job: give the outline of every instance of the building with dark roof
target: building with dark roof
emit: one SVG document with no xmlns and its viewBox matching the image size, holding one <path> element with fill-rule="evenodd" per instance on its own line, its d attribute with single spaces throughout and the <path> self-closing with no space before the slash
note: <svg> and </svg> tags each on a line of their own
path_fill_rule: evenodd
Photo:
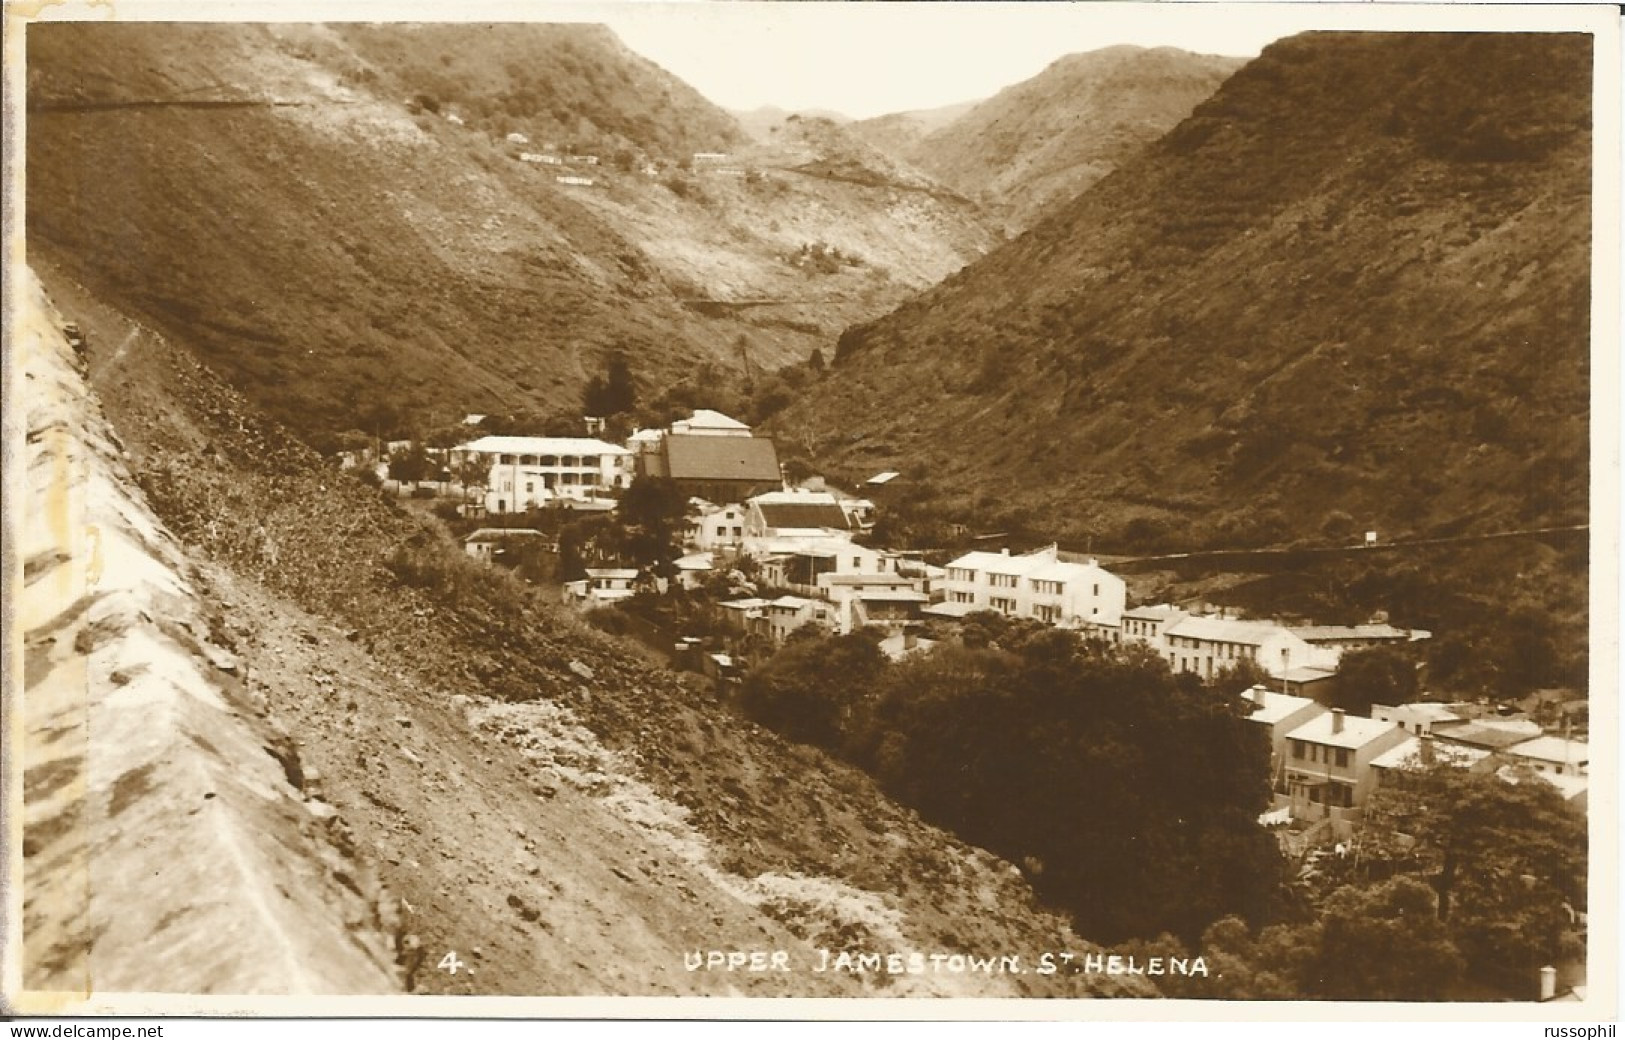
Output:
<svg viewBox="0 0 1625 1040">
<path fill-rule="evenodd" d="M 642 475 L 670 478 L 685 495 L 722 503 L 741 501 L 761 492 L 783 486 L 776 449 L 771 439 L 746 436 L 718 436 L 671 433 L 663 437 L 658 450 L 638 455 L 637 462 Z"/>
</svg>

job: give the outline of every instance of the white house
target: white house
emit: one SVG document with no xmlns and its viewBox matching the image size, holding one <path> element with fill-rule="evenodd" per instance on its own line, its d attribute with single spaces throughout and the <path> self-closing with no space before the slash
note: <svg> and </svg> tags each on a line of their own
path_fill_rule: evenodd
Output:
<svg viewBox="0 0 1625 1040">
<path fill-rule="evenodd" d="M 629 487 L 632 479 L 631 454 L 625 448 L 592 438 L 486 436 L 452 449 L 453 465 L 475 458 L 488 463 L 486 510 L 493 513 L 517 512 L 567 499 L 583 502 L 606 498 L 611 490 Z"/>
<path fill-rule="evenodd" d="M 685 542 L 699 550 L 737 549 L 742 545 L 744 537 L 745 509 L 737 504 L 718 506 L 695 498 L 691 503 L 692 512 L 688 520 Z"/>
<path fill-rule="evenodd" d="M 605 606 L 634 596 L 633 586 L 638 576 L 638 570 L 630 568 L 587 568 L 585 579 L 564 583 L 564 601 L 586 609 Z"/>
<path fill-rule="evenodd" d="M 1349 836 L 1376 782 L 1373 760 L 1411 738 L 1396 724 L 1347 715 L 1339 708 L 1317 716 L 1288 732 L 1285 768 L 1290 808 L 1294 818 L 1309 822 L 1331 819 L 1333 831 L 1341 839 Z"/>
<path fill-rule="evenodd" d="M 504 529 L 500 528 L 482 528 L 473 532 L 464 539 L 465 553 L 477 559 L 488 561 L 507 555 L 509 550 L 526 543 L 547 544 L 546 536 L 539 531 L 525 528 Z"/>
<path fill-rule="evenodd" d="M 1247 718 L 1268 731 L 1272 750 L 1271 771 L 1272 785 L 1285 792 L 1285 765 L 1287 757 L 1287 733 L 1329 710 L 1313 700 L 1272 691 L 1262 686 L 1254 686 L 1240 695 L 1255 706 Z"/>
<path fill-rule="evenodd" d="M 1054 545 L 1028 553 L 1012 555 L 1006 550 L 996 553 L 973 550 L 948 563 L 944 583 L 945 599 L 930 612 L 959 617 L 981 609 L 1068 626 L 1118 625 L 1126 605 L 1126 583 L 1091 560 L 1087 564 L 1063 561 Z"/>
<path fill-rule="evenodd" d="M 753 434 L 751 427 L 722 413 L 708 409 L 698 409 L 689 418 L 674 421 L 671 426 L 671 432 L 677 434 L 690 434 L 712 436 L 749 437 Z"/>
<path fill-rule="evenodd" d="M 1414 702 L 1393 706 L 1373 704 L 1371 708 L 1371 717 L 1380 721 L 1395 723 L 1414 735 L 1431 735 L 1434 723 L 1456 721 L 1462 718 L 1453 705 L 1434 702 Z"/>
<path fill-rule="evenodd" d="M 1162 633 L 1164 652 L 1172 669 L 1178 672 L 1193 672 L 1205 680 L 1211 679 L 1224 669 L 1244 660 L 1252 660 L 1268 675 L 1279 679 L 1296 667 L 1336 668 L 1338 654 L 1335 650 L 1313 647 L 1285 627 L 1275 622 L 1212 616 L 1188 616 L 1167 626 Z"/>
</svg>

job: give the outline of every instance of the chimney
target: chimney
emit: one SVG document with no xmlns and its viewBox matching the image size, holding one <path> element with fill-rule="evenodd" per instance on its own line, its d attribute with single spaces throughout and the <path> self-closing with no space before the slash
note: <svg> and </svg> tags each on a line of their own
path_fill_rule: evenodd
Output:
<svg viewBox="0 0 1625 1040">
<path fill-rule="evenodd" d="M 1556 983 L 1557 971 L 1554 966 L 1548 965 L 1541 968 L 1539 972 L 1540 979 L 1539 988 L 1539 1001 L 1544 1002 L 1554 999 L 1556 995 Z"/>
<path fill-rule="evenodd" d="M 1001 555 L 1007 557 L 1010 555 L 1010 551 L 1008 547 L 1002 547 L 1001 550 Z"/>
<path fill-rule="evenodd" d="M 1343 731 L 1345 718 L 1345 710 L 1340 708 L 1332 709 L 1332 726 L 1331 733 L 1338 734 Z"/>
<path fill-rule="evenodd" d="M 1435 760 L 1434 743 L 1431 733 L 1419 735 L 1420 748 L 1419 753 L 1421 763 L 1425 766 L 1432 766 Z"/>
</svg>

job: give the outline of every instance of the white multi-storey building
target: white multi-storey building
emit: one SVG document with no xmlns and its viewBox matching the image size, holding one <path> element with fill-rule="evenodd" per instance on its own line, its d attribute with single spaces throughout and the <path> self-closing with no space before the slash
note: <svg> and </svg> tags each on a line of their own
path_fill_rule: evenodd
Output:
<svg viewBox="0 0 1625 1040">
<path fill-rule="evenodd" d="M 1061 560 L 1054 545 L 1026 554 L 974 552 L 962 555 L 948 565 L 944 584 L 945 600 L 931 612 L 959 616 L 982 609 L 1067 626 L 1118 625 L 1126 604 L 1126 583 L 1094 562 L 1078 563 Z"/>
<path fill-rule="evenodd" d="M 604 497 L 609 490 L 629 487 L 632 479 L 631 453 L 627 449 L 593 438 L 497 436 L 487 436 L 452 449 L 454 466 L 472 457 L 488 462 L 486 509 L 493 513 L 520 512 L 532 506 L 544 506 L 566 500 L 585 501 Z"/>
</svg>

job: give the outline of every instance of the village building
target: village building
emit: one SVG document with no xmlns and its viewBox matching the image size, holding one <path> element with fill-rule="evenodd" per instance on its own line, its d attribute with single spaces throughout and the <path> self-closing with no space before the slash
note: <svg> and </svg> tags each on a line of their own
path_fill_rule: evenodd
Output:
<svg viewBox="0 0 1625 1040">
<path fill-rule="evenodd" d="M 634 585 L 640 572 L 632 568 L 586 568 L 586 578 L 565 583 L 563 597 L 566 603 L 575 605 L 582 609 L 591 609 L 607 606 L 630 598 L 635 594 Z"/>
<path fill-rule="evenodd" d="M 1166 655 L 1163 634 L 1167 627 L 1190 616 L 1188 612 L 1171 604 L 1157 604 L 1137 607 L 1123 611 L 1121 622 L 1121 640 L 1123 644 L 1137 643 L 1150 646 L 1161 655 Z"/>
<path fill-rule="evenodd" d="M 1348 838 L 1376 782 L 1371 761 L 1409 739 L 1404 730 L 1394 724 L 1365 718 L 1347 716 L 1340 708 L 1316 716 L 1287 733 L 1286 772 L 1289 805 L 1293 819 L 1313 823 L 1329 819 L 1334 834 L 1340 839 Z"/>
<path fill-rule="evenodd" d="M 704 433 L 668 433 L 650 450 L 641 450 L 634 456 L 639 474 L 668 478 L 686 495 L 716 502 L 741 502 L 756 494 L 781 487 L 782 481 L 777 454 L 771 439 L 748 436 L 720 436 Z"/>
<path fill-rule="evenodd" d="M 826 624 L 830 616 L 829 606 L 816 600 L 796 596 L 784 595 L 767 602 L 755 616 L 748 616 L 747 629 L 750 633 L 764 636 L 776 644 L 782 644 L 790 633 L 808 624 Z"/>
<path fill-rule="evenodd" d="M 833 622 L 838 633 L 846 634 L 869 625 L 877 625 L 888 629 L 899 630 L 918 621 L 930 598 L 910 579 L 894 571 L 883 573 L 825 573 L 818 577 L 818 588 L 821 596 L 835 605 Z"/>
<path fill-rule="evenodd" d="M 1395 723 L 1414 735 L 1431 735 L 1434 723 L 1459 721 L 1463 716 L 1457 712 L 1461 706 L 1434 702 L 1415 702 L 1393 706 L 1373 704 L 1371 708 L 1371 717 L 1380 721 Z"/>
<path fill-rule="evenodd" d="M 614 506 L 610 494 L 631 484 L 631 453 L 625 448 L 592 438 L 486 436 L 451 450 L 453 466 L 473 458 L 489 464 L 485 505 L 487 513 L 508 513 L 570 501 L 576 505 L 587 505 L 596 500 Z"/>
<path fill-rule="evenodd" d="M 1425 630 L 1410 630 L 1397 628 L 1387 623 L 1369 623 L 1355 626 L 1295 626 L 1290 630 L 1301 639 L 1312 646 L 1332 648 L 1339 652 L 1382 645 L 1399 645 L 1431 638 L 1431 633 Z"/>
<path fill-rule="evenodd" d="M 910 626 L 892 632 L 880 640 L 877 645 L 881 652 L 894 662 L 903 660 L 915 654 L 928 652 L 938 645 L 936 641 L 922 637 Z"/>
<path fill-rule="evenodd" d="M 465 551 L 469 556 L 486 561 L 497 561 L 512 555 L 511 551 L 526 543 L 550 547 L 550 543 L 542 532 L 526 528 L 480 528 L 463 539 Z"/>
<path fill-rule="evenodd" d="M 1055 545 L 1013 556 L 1007 549 L 998 553 L 975 551 L 963 555 L 947 564 L 943 602 L 931 606 L 929 613 L 958 618 L 983 609 L 1070 627 L 1085 627 L 1095 624 L 1117 628 L 1125 609 L 1126 583 L 1094 562 L 1076 563 L 1062 560 Z"/>
<path fill-rule="evenodd" d="M 704 551 L 737 550 L 744 542 L 745 509 L 739 505 L 718 506 L 700 499 L 692 499 L 685 534 L 685 544 Z"/>
<path fill-rule="evenodd" d="M 688 418 L 674 421 L 671 426 L 671 433 L 682 435 L 722 436 L 727 437 L 752 437 L 753 433 L 750 426 L 725 414 L 709 409 L 698 409 Z"/>
<path fill-rule="evenodd" d="M 836 497 L 828 492 L 817 492 L 797 489 L 790 491 L 772 491 L 751 497 L 745 503 L 746 510 L 744 532 L 748 548 L 751 543 L 775 539 L 820 538 L 833 531 L 848 540 L 854 525 L 850 516 Z"/>
<path fill-rule="evenodd" d="M 1543 735 L 1506 747 L 1503 754 L 1510 759 L 1526 764 L 1542 775 L 1585 776 L 1589 770 L 1589 748 L 1587 743 L 1552 735 Z"/>
<path fill-rule="evenodd" d="M 1540 724 L 1527 719 L 1487 716 L 1476 718 L 1461 718 L 1449 720 L 1437 720 L 1432 723 L 1430 732 L 1437 741 L 1489 751 L 1500 751 L 1544 735 Z"/>
<path fill-rule="evenodd" d="M 766 599 L 755 597 L 749 597 L 741 599 L 723 602 L 717 604 L 726 625 L 740 635 L 750 632 L 753 619 L 758 618 L 770 602 Z"/>
<path fill-rule="evenodd" d="M 1271 748 L 1271 765 L 1270 772 L 1272 788 L 1281 792 L 1286 793 L 1287 734 L 1330 709 L 1310 699 L 1273 691 L 1261 686 L 1254 686 L 1240 695 L 1254 706 L 1248 717 L 1249 721 L 1267 729 Z"/>
<path fill-rule="evenodd" d="M 682 589 L 691 590 L 699 588 L 714 571 L 714 558 L 710 552 L 699 552 L 678 558 L 673 565 L 677 573 L 677 580 Z"/>
<path fill-rule="evenodd" d="M 1336 651 L 1312 647 L 1283 626 L 1274 622 L 1214 616 L 1188 616 L 1167 626 L 1162 633 L 1165 655 L 1175 672 L 1191 672 L 1207 680 L 1242 661 L 1252 661 L 1273 678 L 1282 678 L 1296 666 L 1314 667 L 1328 672 L 1335 671 L 1337 659 Z"/>
<path fill-rule="evenodd" d="M 1392 782 L 1392 775 L 1397 771 L 1426 769 L 1436 764 L 1443 764 L 1465 769 L 1482 770 L 1490 768 L 1493 764 L 1489 753 L 1480 749 L 1455 746 L 1436 741 L 1429 735 L 1410 735 L 1390 749 L 1373 758 L 1371 763 L 1376 790 Z"/>
<path fill-rule="evenodd" d="M 593 187 L 596 183 L 594 178 L 571 174 L 555 175 L 555 181 L 560 184 L 571 186 Z"/>
</svg>

